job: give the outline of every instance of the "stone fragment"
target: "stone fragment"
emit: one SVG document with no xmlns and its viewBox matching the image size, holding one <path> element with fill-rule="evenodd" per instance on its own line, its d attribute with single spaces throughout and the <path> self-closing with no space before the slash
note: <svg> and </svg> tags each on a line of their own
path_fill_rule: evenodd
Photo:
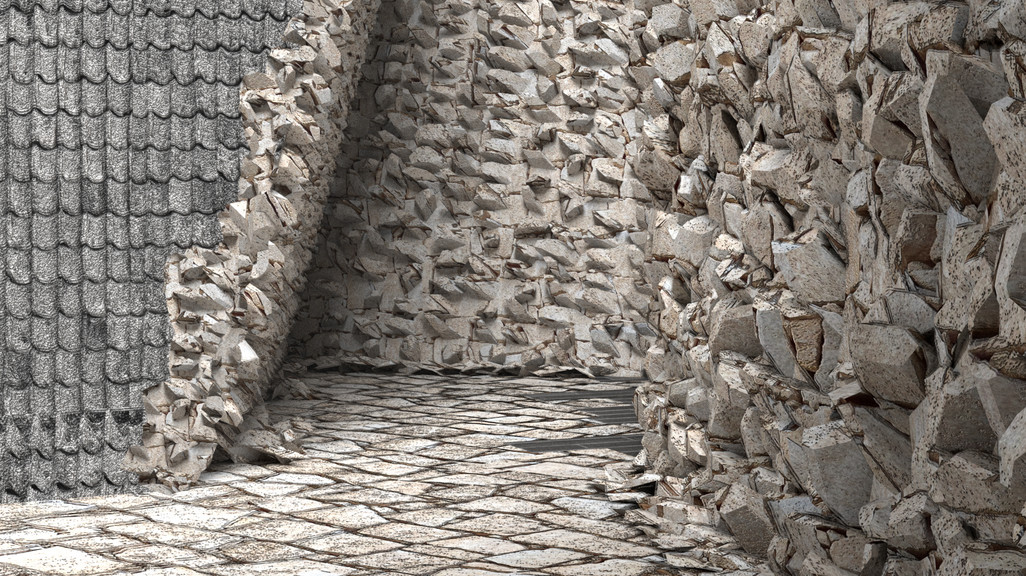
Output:
<svg viewBox="0 0 1026 576">
<path fill-rule="evenodd" d="M 1026 568 L 1026 555 L 1014 550 L 973 550 L 963 547 L 958 549 L 954 554 L 943 561 L 937 572 L 937 576 L 1010 576 L 1022 573 Z"/>
<path fill-rule="evenodd" d="M 863 387 L 872 394 L 905 407 L 914 408 L 925 397 L 924 378 L 934 370 L 936 362 L 934 353 L 920 340 L 906 328 L 886 325 L 856 324 L 849 335 L 849 346 L 855 373 Z"/>
<path fill-rule="evenodd" d="M 920 97 L 920 112 L 922 125 L 937 127 L 925 141 L 927 154 L 932 173 L 951 198 L 958 198 L 964 189 L 975 204 L 988 198 L 998 159 L 993 145 L 987 135 L 983 123 L 991 104 L 1005 97 L 1007 85 L 1002 74 L 980 59 L 953 55 L 945 51 L 930 51 L 927 60 L 927 79 Z M 945 140 L 950 150 L 945 150 L 938 138 Z"/>
<path fill-rule="evenodd" d="M 744 549 L 751 554 L 758 556 L 765 556 L 770 540 L 774 533 L 773 527 L 767 514 L 762 496 L 743 483 L 739 482 L 733 484 L 727 492 L 726 496 L 719 506 L 719 511 L 730 530 Z"/>
<path fill-rule="evenodd" d="M 872 472 L 861 448 L 848 433 L 842 422 L 833 422 L 805 429 L 801 436 L 801 443 L 808 468 L 810 485 L 834 514 L 848 525 L 858 525 L 859 509 L 869 501 L 873 480 Z"/>
<path fill-rule="evenodd" d="M 662 80 L 672 85 L 682 86 L 687 84 L 690 80 L 697 53 L 694 43 L 683 41 L 676 41 L 663 46 L 651 57 L 652 63 Z"/>
<path fill-rule="evenodd" d="M 735 351 L 753 358 L 759 356 L 762 351 L 756 331 L 756 321 L 755 314 L 750 305 L 722 300 L 713 311 L 709 342 L 710 352 L 715 356 L 725 350 Z"/>
<path fill-rule="evenodd" d="M 801 236 L 792 242 L 772 242 L 774 263 L 791 290 L 806 302 L 818 304 L 843 301 L 846 293 L 844 282 L 845 272 L 844 263 L 831 251 L 823 243 L 816 232 L 812 231 Z"/>
<path fill-rule="evenodd" d="M 1020 474 L 1012 475 L 1007 485 L 999 481 L 1000 473 L 999 459 L 991 455 L 973 451 L 965 451 L 956 455 L 939 466 L 931 481 L 929 495 L 933 501 L 953 509 L 971 513 L 994 514 L 1003 514 L 1016 513 L 1022 509 L 1022 495 L 1026 489 L 1026 476 Z"/>
</svg>

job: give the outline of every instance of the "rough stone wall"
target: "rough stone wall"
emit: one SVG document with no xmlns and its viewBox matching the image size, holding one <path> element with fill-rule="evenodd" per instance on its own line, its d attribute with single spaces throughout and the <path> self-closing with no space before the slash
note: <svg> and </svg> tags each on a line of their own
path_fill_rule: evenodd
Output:
<svg viewBox="0 0 1026 576">
<path fill-rule="evenodd" d="M 166 265 L 166 295 L 173 331 L 170 360 L 170 379 L 146 390 L 143 402 L 146 411 L 142 443 L 131 448 L 125 462 L 126 469 L 173 485 L 191 482 L 205 469 L 218 446 L 234 459 L 248 459 L 257 451 L 274 453 L 287 438 L 261 424 L 262 401 L 277 374 L 293 318 L 325 198 L 354 85 L 377 8 L 375 1 L 306 0 L 287 25 L 279 25 L 264 69 L 263 62 L 230 87 L 241 92 L 236 113 L 241 117 L 248 154 L 242 161 L 237 197 L 218 216 L 223 242 L 211 248 L 195 248 L 173 256 Z"/>
<path fill-rule="evenodd" d="M 640 375 L 649 349 L 657 342 L 657 294 L 644 266 L 651 207 L 667 207 L 679 170 L 671 160 L 677 137 L 672 118 L 647 90 L 657 72 L 644 63 L 637 12 L 620 2 L 476 1 L 419 2 L 406 0 L 383 7 L 374 59 L 367 63 L 339 161 L 339 181 L 332 194 L 292 345 L 296 357 L 319 358 L 321 363 L 341 361 L 440 368 L 576 368 L 592 374 Z M 667 28 L 668 38 L 684 32 Z"/>
<path fill-rule="evenodd" d="M 764 558 L 776 572 L 805 575 L 1020 575 L 1026 568 L 1023 505 L 1026 500 L 1026 299 L 1026 157 L 1026 8 L 1022 2 L 885 2 L 861 0 L 694 0 L 637 5 L 636 21 L 673 22 L 683 38 L 665 40 L 643 34 L 645 57 L 660 73 L 651 90 L 680 124 L 679 153 L 693 161 L 676 188 L 671 208 L 651 221 L 651 256 L 670 265 L 662 287 L 662 333 L 684 352 L 665 355 L 682 373 L 642 387 L 635 404 L 647 434 L 643 461 L 665 479 L 640 516 L 685 545 L 717 542 L 728 529 L 747 552 Z"/>
</svg>

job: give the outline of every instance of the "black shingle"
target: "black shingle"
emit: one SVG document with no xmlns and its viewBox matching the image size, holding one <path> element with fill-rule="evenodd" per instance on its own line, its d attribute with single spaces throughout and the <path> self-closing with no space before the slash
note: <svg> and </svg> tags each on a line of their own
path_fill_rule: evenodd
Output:
<svg viewBox="0 0 1026 576">
<path fill-rule="evenodd" d="M 106 264 L 106 244 L 105 237 L 99 248 L 87 244 L 85 235 L 83 235 L 83 244 L 89 246 L 81 251 L 83 274 L 86 281 L 91 283 L 98 284 L 105 281 L 107 277 Z M 87 229 L 85 225 L 88 217 L 83 217 L 83 230 Z"/>
<path fill-rule="evenodd" d="M 28 250 L 32 248 L 31 219 L 32 221 L 31 212 L 24 216 L 11 213 L 5 218 L 7 243 L 9 248 L 13 250 Z M 31 190 L 31 186 L 25 185 L 24 188 Z"/>
<path fill-rule="evenodd" d="M 98 318 L 104 317 L 106 313 L 106 291 L 104 283 L 106 279 L 104 274 L 104 280 L 99 282 L 87 281 L 81 284 L 82 296 L 82 306 L 85 313 L 91 317 Z"/>
<path fill-rule="evenodd" d="M 58 219 L 52 210 L 35 210 L 31 220 L 31 230 L 32 246 L 38 250 L 51 254 L 56 258 L 56 248 L 58 244 L 59 237 L 58 232 Z M 37 204 L 43 204 L 47 209 L 52 202 L 43 202 L 41 201 Z"/>
<path fill-rule="evenodd" d="M 85 416 L 81 421 L 82 447 L 84 452 L 90 455 L 98 455 L 104 450 L 106 443 L 104 436 L 104 423 L 106 419 L 106 412 L 98 410 L 90 410 L 87 406 Z M 99 476 L 100 472 L 97 459 L 88 458 L 89 468 Z M 100 480 L 97 478 L 82 478 L 87 485 L 94 485 Z"/>
<path fill-rule="evenodd" d="M 82 302 L 82 285 L 83 279 L 75 282 L 66 282 L 61 288 L 58 293 L 58 308 L 61 313 L 67 316 L 73 316 L 78 317 L 85 313 Z M 76 346 L 75 350 L 79 349 Z"/>
<path fill-rule="evenodd" d="M 8 280 L 17 284 L 29 284 L 31 277 L 31 263 L 30 250 L 24 249 L 17 249 L 9 247 L 6 252 L 6 270 Z"/>
<path fill-rule="evenodd" d="M 130 283 L 139 279 L 131 274 L 129 254 L 134 250 L 124 249 L 120 249 L 108 246 L 106 250 L 107 256 L 107 264 L 108 280 L 120 283 Z"/>
<path fill-rule="evenodd" d="M 47 46 L 37 42 L 31 45 L 34 47 L 33 56 L 34 73 L 36 78 L 50 84 L 55 83 L 58 79 L 58 48 L 55 46 Z"/>
<path fill-rule="evenodd" d="M 61 279 L 66 282 L 72 284 L 77 284 L 83 281 L 84 277 L 82 262 L 81 248 L 78 246 L 72 246 L 62 245 L 58 247 L 58 273 Z"/>
<path fill-rule="evenodd" d="M 81 346 L 82 324 L 82 320 L 81 316 L 70 316 L 62 313 L 57 315 L 57 344 L 60 349 L 69 352 L 77 351 Z"/>
<path fill-rule="evenodd" d="M 42 415 L 50 415 L 54 414 L 53 386 L 56 378 L 54 349 L 47 350 L 42 348 L 46 345 L 56 347 L 56 336 L 53 329 L 55 327 L 37 319 L 39 336 L 43 339 L 36 343 L 36 349 L 30 352 L 30 363 L 33 397 L 31 401 L 34 414 Z M 34 338 L 38 330 L 33 330 Z M 44 445 L 48 443 L 44 443 L 35 445 Z"/>
<path fill-rule="evenodd" d="M 53 249 L 49 250 L 45 250 L 38 248 L 33 248 L 32 253 L 32 276 L 36 281 L 44 283 L 54 283 L 58 278 L 58 259 L 55 245 Z"/>
<path fill-rule="evenodd" d="M 59 308 L 58 293 L 63 288 L 63 284 L 57 278 L 53 281 L 49 282 L 33 282 L 31 292 L 32 308 L 32 312 L 35 317 L 47 319 L 56 319 L 59 315 Z"/>
<path fill-rule="evenodd" d="M 34 216 L 47 217 L 56 216 L 60 209 L 59 202 L 59 196 L 57 191 L 59 187 L 59 178 L 52 182 L 34 181 L 27 185 L 31 189 L 32 199 L 32 211 Z M 54 226 L 58 226 L 55 221 Z"/>
<path fill-rule="evenodd" d="M 31 317 L 31 296 L 32 288 L 30 284 L 18 284 L 11 282 L 4 282 L 6 312 L 14 318 L 25 319 Z"/>
<path fill-rule="evenodd" d="M 118 350 L 108 346 L 106 350 L 105 375 L 108 381 L 106 388 L 106 392 L 105 403 L 106 407 L 122 405 L 127 404 L 127 393 L 123 400 L 119 397 L 118 393 L 121 389 L 127 392 L 127 385 L 130 380 L 129 375 L 129 356 L 127 352 Z M 112 400 L 117 403 L 112 404 Z"/>
</svg>

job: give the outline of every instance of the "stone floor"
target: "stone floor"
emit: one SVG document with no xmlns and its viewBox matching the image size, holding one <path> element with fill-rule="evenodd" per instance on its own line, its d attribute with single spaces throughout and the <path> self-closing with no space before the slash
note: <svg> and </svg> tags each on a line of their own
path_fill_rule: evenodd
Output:
<svg viewBox="0 0 1026 576">
<path fill-rule="evenodd" d="M 552 453 L 511 447 L 531 439 L 551 440 L 637 434 L 637 424 L 606 424 L 586 413 L 586 408 L 615 409 L 609 392 L 629 387 L 631 383 L 457 376 L 336 375 L 311 372 L 300 381 L 295 398 L 271 402 L 269 409 L 276 418 L 307 421 L 311 427 L 292 463 L 260 465 L 222 464 L 204 475 L 200 486 L 170 495 L 153 489 L 137 495 L 0 507 L 0 576 L 50 574 L 73 575 L 139 574 L 148 576 L 237 575 L 286 576 L 363 576 L 392 574 L 458 576 L 501 574 L 587 576 L 628 576 L 676 574 L 645 536 L 621 517 L 622 510 L 635 505 L 606 500 L 595 480 L 605 478 L 604 467 L 631 461 L 632 455 L 603 448 Z M 596 397 L 541 400 L 568 389 L 597 391 Z"/>
</svg>

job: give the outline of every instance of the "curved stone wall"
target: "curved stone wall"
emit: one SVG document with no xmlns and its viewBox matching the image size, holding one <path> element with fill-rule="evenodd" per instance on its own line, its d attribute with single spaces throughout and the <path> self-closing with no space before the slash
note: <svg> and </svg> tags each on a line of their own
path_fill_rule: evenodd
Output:
<svg viewBox="0 0 1026 576">
<path fill-rule="evenodd" d="M 681 124 L 680 153 L 693 160 L 675 190 L 672 210 L 654 218 L 651 257 L 678 264 L 667 281 L 677 293 L 661 292 L 670 320 L 663 333 L 682 348 L 683 378 L 645 385 L 637 397 L 638 415 L 647 430 L 644 459 L 648 469 L 666 476 L 662 489 L 646 501 L 645 521 L 694 542 L 731 532 L 747 553 L 765 559 L 778 574 L 1011 574 L 1026 569 L 1022 551 L 1026 401 L 1024 262 L 1026 114 L 1024 107 L 1026 9 L 1021 2 L 693 1 L 645 7 L 648 28 L 673 13 L 685 37 L 646 45 L 663 80 L 661 101 Z M 730 566 L 729 551 L 694 553 L 704 562 Z"/>
<path fill-rule="evenodd" d="M 146 411 L 142 443 L 131 448 L 124 464 L 128 470 L 175 486 L 193 481 L 207 466 L 218 447 L 236 460 L 280 450 L 284 437 L 262 420 L 262 401 L 276 378 L 297 304 L 323 207 L 356 78 L 378 6 L 372 1 L 309 0 L 284 27 L 284 46 L 269 51 L 264 71 L 253 71 L 242 77 L 239 107 L 249 154 L 242 160 L 238 196 L 218 215 L 223 241 L 212 248 L 194 248 L 172 256 L 166 267 L 166 295 L 173 333 L 170 345 L 170 379 L 146 391 L 142 401 Z"/>
</svg>

